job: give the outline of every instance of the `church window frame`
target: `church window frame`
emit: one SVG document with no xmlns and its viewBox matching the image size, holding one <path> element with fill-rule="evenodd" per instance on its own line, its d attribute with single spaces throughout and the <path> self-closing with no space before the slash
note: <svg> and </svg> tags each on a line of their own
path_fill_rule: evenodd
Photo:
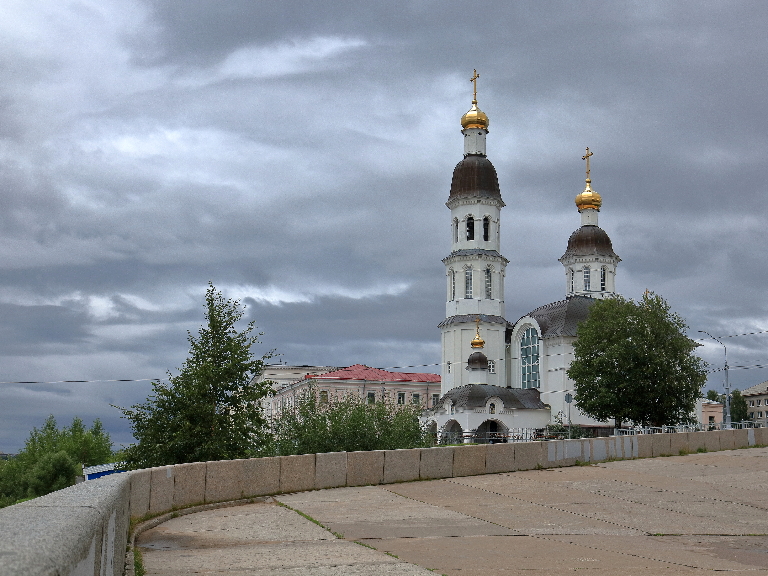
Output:
<svg viewBox="0 0 768 576">
<path fill-rule="evenodd" d="M 606 281 L 607 271 L 606 266 L 602 266 L 600 269 L 600 288 L 601 292 L 605 292 L 606 290 Z"/>
<path fill-rule="evenodd" d="M 466 221 L 466 241 L 473 241 L 475 238 L 475 220 L 472 215 L 468 215 Z"/>
<path fill-rule="evenodd" d="M 452 232 L 453 240 L 454 244 L 459 242 L 459 222 L 458 218 L 454 218 L 453 221 L 452 228 L 453 228 Z"/>
<path fill-rule="evenodd" d="M 584 266 L 582 270 L 583 270 L 583 288 L 585 292 L 591 291 L 591 271 L 589 266 Z"/>
<path fill-rule="evenodd" d="M 528 326 L 521 336 L 519 345 L 520 361 L 521 388 L 526 389 L 535 388 L 539 389 L 541 384 L 540 371 L 540 340 L 537 329 L 532 326 Z"/>
<path fill-rule="evenodd" d="M 488 412 L 490 414 L 496 414 L 496 405 L 494 402 L 490 402 L 492 403 L 489 403 Z"/>
<path fill-rule="evenodd" d="M 575 291 L 575 271 L 571 268 L 570 267 L 568 272 L 569 274 L 570 288 L 570 292 L 572 295 Z"/>
<path fill-rule="evenodd" d="M 483 219 L 483 241 L 488 242 L 490 239 L 490 220 L 491 220 L 489 216 L 485 216 Z"/>
<path fill-rule="evenodd" d="M 496 372 L 496 364 L 495 360 L 488 360 L 488 373 L 491 374 L 495 374 Z"/>
<path fill-rule="evenodd" d="M 473 299 L 473 271 L 471 267 L 465 269 L 465 292 L 464 299 Z"/>
<path fill-rule="evenodd" d="M 450 269 L 449 274 L 449 300 L 452 301 L 456 300 L 456 273 L 454 269 Z"/>
<path fill-rule="evenodd" d="M 493 269 L 490 265 L 485 270 L 485 298 L 489 300 L 493 298 L 493 282 L 492 278 L 493 274 Z"/>
</svg>

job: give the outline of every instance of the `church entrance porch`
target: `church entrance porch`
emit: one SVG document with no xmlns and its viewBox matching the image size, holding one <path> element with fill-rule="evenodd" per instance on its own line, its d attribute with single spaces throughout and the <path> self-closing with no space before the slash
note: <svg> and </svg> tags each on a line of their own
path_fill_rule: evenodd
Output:
<svg viewBox="0 0 768 576">
<path fill-rule="evenodd" d="M 496 420 L 486 420 L 476 429 L 473 442 L 480 444 L 485 444 L 506 443 L 508 440 L 508 429 L 504 424 Z"/>
</svg>

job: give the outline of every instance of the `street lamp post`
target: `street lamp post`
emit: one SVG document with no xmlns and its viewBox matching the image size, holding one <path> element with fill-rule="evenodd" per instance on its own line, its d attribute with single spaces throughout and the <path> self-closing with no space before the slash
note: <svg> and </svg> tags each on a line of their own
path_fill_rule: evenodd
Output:
<svg viewBox="0 0 768 576">
<path fill-rule="evenodd" d="M 707 332 L 702 330 L 697 331 L 705 334 L 720 344 L 724 347 L 725 361 L 724 367 L 725 377 L 726 406 L 725 423 L 726 430 L 731 428 L 731 400 L 728 373 L 727 348 L 724 343 Z"/>
</svg>

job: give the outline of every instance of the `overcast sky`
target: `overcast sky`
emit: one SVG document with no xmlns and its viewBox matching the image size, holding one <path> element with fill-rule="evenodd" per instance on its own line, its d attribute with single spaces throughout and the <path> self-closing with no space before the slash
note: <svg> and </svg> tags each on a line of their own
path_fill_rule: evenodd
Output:
<svg viewBox="0 0 768 576">
<path fill-rule="evenodd" d="M 117 444 L 131 442 L 129 427 L 110 404 L 127 406 L 145 400 L 150 383 L 105 380 L 158 378 L 182 365 L 187 353 L 186 331 L 201 326 L 206 282 L 243 301 L 263 334 L 259 355 L 274 348 L 288 364 L 424 366 L 415 370 L 439 371 L 439 323 L 445 315 L 444 258 L 450 250 L 450 212 L 445 206 L 453 168 L 463 155 L 460 116 L 470 107 L 472 69 L 479 70 L 478 101 L 491 120 L 487 145 L 507 206 L 502 213 L 502 252 L 510 261 L 506 276 L 507 318 L 513 321 L 537 306 L 565 297 L 565 276 L 558 259 L 580 221 L 573 199 L 584 187 L 584 147 L 591 147 L 593 187 L 604 197 L 600 220 L 620 257 L 616 290 L 635 299 L 648 288 L 665 297 L 691 328 L 722 336 L 768 329 L 766 180 L 768 164 L 768 2 L 536 1 L 477 3 L 450 1 L 392 2 L 262 2 L 251 0 L 115 0 L 47 1 L 5 0 L 0 28 L 0 381 L 0 452 L 20 450 L 31 428 L 53 413 L 62 426 L 78 415 L 88 423 L 99 417 Z M 726 338 L 731 366 L 768 365 L 768 334 Z M 768 379 L 766 369 L 732 369 L 730 382 L 742 389 Z M 700 353 L 716 367 L 723 364 L 723 348 L 710 340 Z M 707 387 L 722 388 L 723 372 L 712 374 Z M 49 383 L 62 380 L 96 380 L 78 384 Z"/>
</svg>

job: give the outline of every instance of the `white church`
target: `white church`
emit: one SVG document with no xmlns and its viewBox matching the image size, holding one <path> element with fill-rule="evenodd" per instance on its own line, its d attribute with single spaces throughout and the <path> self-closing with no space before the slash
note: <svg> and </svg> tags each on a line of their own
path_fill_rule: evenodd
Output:
<svg viewBox="0 0 768 576">
<path fill-rule="evenodd" d="M 504 206 L 495 168 L 485 153 L 490 119 L 477 107 L 477 75 L 475 71 L 472 107 L 461 119 L 465 156 L 454 169 L 447 205 L 451 213 L 451 253 L 443 260 L 446 272 L 446 318 L 440 323 L 442 346 L 441 398 L 426 416 L 427 425 L 441 437 L 488 437 L 510 435 L 516 429 L 544 427 L 559 416 L 576 424 L 591 426 L 610 426 L 582 415 L 574 404 L 568 405 L 566 398 L 575 391 L 565 372 L 573 359 L 573 345 L 578 324 L 585 319 L 594 300 L 615 295 L 615 278 L 619 257 L 613 250 L 610 238 L 597 224 L 602 198 L 591 187 L 589 160 L 592 153 L 586 150 L 586 187 L 575 199 L 582 225 L 571 234 L 564 254 L 559 260 L 564 267 L 565 299 L 538 307 L 513 323 L 505 319 L 504 280 L 507 260 L 500 252 L 501 210 Z"/>
</svg>

